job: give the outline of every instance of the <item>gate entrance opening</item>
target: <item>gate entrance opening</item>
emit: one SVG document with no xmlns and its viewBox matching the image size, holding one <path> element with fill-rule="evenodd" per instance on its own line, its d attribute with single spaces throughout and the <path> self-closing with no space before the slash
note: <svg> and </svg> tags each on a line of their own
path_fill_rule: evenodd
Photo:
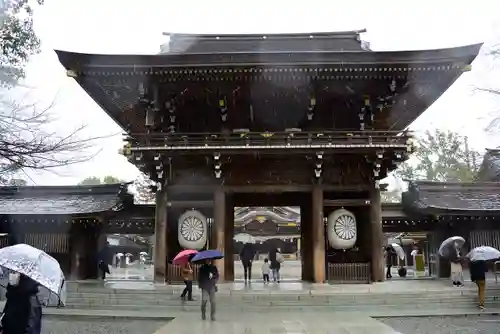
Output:
<svg viewBox="0 0 500 334">
<path fill-rule="evenodd" d="M 249 267 L 248 262 L 249 254 L 253 254 L 251 266 L 251 278 L 248 274 L 246 278 L 259 281 L 263 281 L 262 268 L 267 258 L 269 262 L 269 252 L 278 251 L 282 260 L 279 267 L 279 281 L 300 281 L 301 277 L 300 247 L 301 243 L 300 220 L 300 207 L 284 206 L 280 207 L 268 206 L 246 206 L 244 207 L 235 207 L 233 247 L 234 251 L 234 281 L 245 281 L 245 266 Z M 274 281 L 273 276 L 270 280 Z"/>
</svg>

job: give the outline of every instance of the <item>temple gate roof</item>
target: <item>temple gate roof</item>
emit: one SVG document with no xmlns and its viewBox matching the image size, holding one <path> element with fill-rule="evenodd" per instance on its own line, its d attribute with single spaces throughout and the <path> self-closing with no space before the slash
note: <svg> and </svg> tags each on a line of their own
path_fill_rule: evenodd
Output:
<svg viewBox="0 0 500 334">
<path fill-rule="evenodd" d="M 449 213 L 476 213 L 480 212 L 485 213 L 496 213 L 500 212 L 500 183 L 487 182 L 477 183 L 441 182 L 417 181 L 411 181 L 407 192 L 403 193 L 402 200 L 403 207 L 407 208 L 410 211 L 415 211 L 423 213 L 434 214 L 446 212 Z"/>
<path fill-rule="evenodd" d="M 38 186 L 16 187 L 0 187 L 0 215 L 73 215 L 95 213 L 103 212 L 119 208 L 122 201 L 122 196 L 126 190 L 126 185 L 120 184 L 112 184 L 108 185 L 76 186 Z"/>
</svg>

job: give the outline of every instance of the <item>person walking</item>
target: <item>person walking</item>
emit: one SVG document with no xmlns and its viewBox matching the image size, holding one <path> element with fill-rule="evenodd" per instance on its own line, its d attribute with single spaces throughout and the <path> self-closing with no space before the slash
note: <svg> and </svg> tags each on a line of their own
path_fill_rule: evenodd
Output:
<svg viewBox="0 0 500 334">
<path fill-rule="evenodd" d="M 211 320 L 215 321 L 216 306 L 215 295 L 217 291 L 217 282 L 219 278 L 219 273 L 217 267 L 214 265 L 212 260 L 208 260 L 200 267 L 198 275 L 198 285 L 202 292 L 201 310 L 202 320 L 206 320 L 206 311 L 207 303 L 210 302 L 210 308 Z"/>
<path fill-rule="evenodd" d="M 24 275 L 12 272 L 9 276 L 9 283 L 6 290 L 6 303 L 4 307 L 0 333 L 5 334 L 41 334 L 42 318 L 42 306 L 37 296 L 38 290 L 38 283 Z"/>
<path fill-rule="evenodd" d="M 98 268 L 100 269 L 101 273 L 101 278 L 103 281 L 106 277 L 106 274 L 110 274 L 109 266 L 112 261 L 112 254 L 109 246 L 109 242 L 106 242 L 106 244 L 100 251 L 98 255 Z"/>
<path fill-rule="evenodd" d="M 392 277 L 391 271 L 395 255 L 396 255 L 394 248 L 390 246 L 387 246 L 385 250 L 386 268 L 386 277 L 387 279 L 391 279 Z"/>
<path fill-rule="evenodd" d="M 240 253 L 240 259 L 242 263 L 244 271 L 244 280 L 246 284 L 249 281 L 251 281 L 252 269 L 252 265 L 255 255 L 255 250 L 253 244 L 247 243 L 248 244 L 244 244 Z"/>
<path fill-rule="evenodd" d="M 261 269 L 262 271 L 263 280 L 264 284 L 268 284 L 270 280 L 269 278 L 270 270 L 270 266 L 269 261 L 266 257 L 265 259 Z"/>
<path fill-rule="evenodd" d="M 185 286 L 185 287 L 181 295 L 181 300 L 186 300 L 186 294 L 187 296 L 187 300 L 190 301 L 194 301 L 193 297 L 192 296 L 192 289 L 193 271 L 189 262 L 185 264 L 184 264 L 182 268 L 182 274 Z"/>
<path fill-rule="evenodd" d="M 280 274 L 281 264 L 283 261 L 283 257 L 281 253 L 279 248 L 276 248 L 271 256 L 271 253 L 270 256 L 270 262 L 271 262 L 270 267 L 272 274 L 274 283 L 275 282 L 280 283 Z"/>
<path fill-rule="evenodd" d="M 485 301 L 485 293 L 486 273 L 488 270 L 487 266 L 486 261 L 479 260 L 477 261 L 472 261 L 470 264 L 470 269 L 471 281 L 477 285 L 478 289 L 478 305 L 481 310 L 484 310 L 485 306 L 484 307 Z"/>
</svg>

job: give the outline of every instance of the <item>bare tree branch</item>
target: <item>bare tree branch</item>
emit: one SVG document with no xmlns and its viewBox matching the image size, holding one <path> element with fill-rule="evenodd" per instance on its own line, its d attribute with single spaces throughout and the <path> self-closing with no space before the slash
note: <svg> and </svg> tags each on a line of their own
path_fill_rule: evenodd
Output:
<svg viewBox="0 0 500 334">
<path fill-rule="evenodd" d="M 107 136 L 84 138 L 79 137 L 86 126 L 81 126 L 65 135 L 60 135 L 53 131 L 49 131 L 50 125 L 54 120 L 49 110 L 54 106 L 54 102 L 44 109 L 38 108 L 36 103 L 21 104 L 12 99 L 6 97 L 7 94 L 0 94 L 0 182 L 4 181 L 13 174 L 25 169 L 38 170 L 49 170 L 55 168 L 84 162 L 93 158 L 101 150 L 95 150 L 93 146 L 95 140 L 111 137 Z"/>
</svg>

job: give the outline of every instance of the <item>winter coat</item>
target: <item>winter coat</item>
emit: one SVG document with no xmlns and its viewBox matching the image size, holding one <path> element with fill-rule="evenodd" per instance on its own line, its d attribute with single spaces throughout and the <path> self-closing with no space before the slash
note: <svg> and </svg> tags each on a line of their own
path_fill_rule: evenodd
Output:
<svg viewBox="0 0 500 334">
<path fill-rule="evenodd" d="M 487 266 L 485 261 L 472 261 L 470 264 L 469 268 L 471 277 L 471 281 L 474 281 L 472 282 L 478 281 L 485 280 L 486 273 L 488 270 Z"/>
<path fill-rule="evenodd" d="M 6 301 L 1 322 L 2 331 L 0 331 L 3 334 L 41 334 L 42 316 L 42 306 L 37 296 L 38 290 L 38 284 L 25 276 L 21 276 L 19 284 L 17 286 L 7 285 Z"/>
<path fill-rule="evenodd" d="M 242 249 L 240 253 L 240 258 L 242 262 L 249 262 L 253 260 L 255 256 L 255 252 L 254 247 L 252 244 L 245 244 Z"/>
</svg>

